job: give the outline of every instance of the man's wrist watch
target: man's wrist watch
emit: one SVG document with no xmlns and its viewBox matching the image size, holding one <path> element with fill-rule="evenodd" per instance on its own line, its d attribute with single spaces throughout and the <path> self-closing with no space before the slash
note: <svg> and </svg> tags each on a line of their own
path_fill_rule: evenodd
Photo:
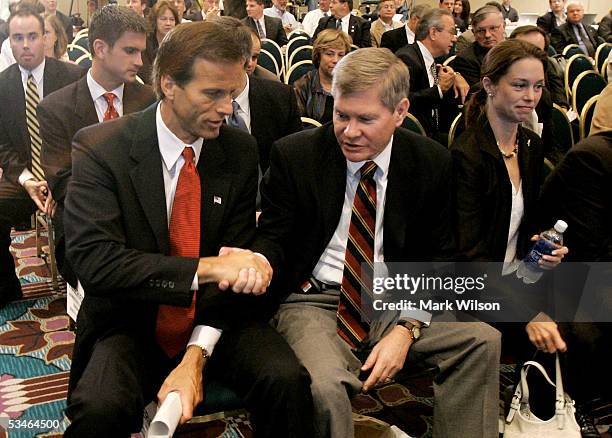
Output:
<svg viewBox="0 0 612 438">
<path fill-rule="evenodd" d="M 397 324 L 402 326 L 408 329 L 412 338 L 412 341 L 415 342 L 420 338 L 421 334 L 420 326 L 411 322 L 412 321 L 404 320 L 399 320 Z"/>
</svg>

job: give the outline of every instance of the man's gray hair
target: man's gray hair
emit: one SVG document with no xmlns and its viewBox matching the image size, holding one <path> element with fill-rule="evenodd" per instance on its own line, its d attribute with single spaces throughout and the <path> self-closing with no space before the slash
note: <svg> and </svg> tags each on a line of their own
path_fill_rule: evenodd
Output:
<svg viewBox="0 0 612 438">
<path fill-rule="evenodd" d="M 409 18 L 411 18 L 414 16 L 418 17 L 419 19 L 422 18 L 425 13 L 432 8 L 430 5 L 426 4 L 417 4 L 410 9 Z"/>
<path fill-rule="evenodd" d="M 368 91 L 374 87 L 379 87 L 381 100 L 384 106 L 393 111 L 403 98 L 407 98 L 409 91 L 409 71 L 405 64 L 390 51 L 383 48 L 362 48 L 343 57 L 334 69 L 331 94 L 336 98 L 339 96 Z"/>
<path fill-rule="evenodd" d="M 444 31 L 445 27 L 443 19 L 444 16 L 448 16 L 452 18 L 452 15 L 448 9 L 434 8 L 434 9 L 427 11 L 421 18 L 417 26 L 415 33 L 415 40 L 420 41 L 426 39 L 429 34 L 430 29 L 433 28 L 437 29 L 439 31 Z"/>
<path fill-rule="evenodd" d="M 488 16 L 492 14 L 496 14 L 501 20 L 503 23 L 504 19 L 501 12 L 498 8 L 494 6 L 488 5 L 489 6 L 484 6 L 478 9 L 473 15 L 471 24 L 473 31 L 479 23 L 485 20 Z"/>
<path fill-rule="evenodd" d="M 582 2 L 578 0 L 568 0 L 565 5 L 566 10 L 571 6 L 580 6 L 584 11 L 584 6 Z"/>
</svg>

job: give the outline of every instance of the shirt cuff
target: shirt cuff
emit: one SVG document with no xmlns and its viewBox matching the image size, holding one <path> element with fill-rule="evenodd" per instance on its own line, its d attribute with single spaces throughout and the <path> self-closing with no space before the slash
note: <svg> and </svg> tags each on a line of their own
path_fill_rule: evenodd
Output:
<svg viewBox="0 0 612 438">
<path fill-rule="evenodd" d="M 26 181 L 32 179 L 36 179 L 35 177 L 29 169 L 25 168 L 24 169 L 17 180 L 22 187 Z"/>
<path fill-rule="evenodd" d="M 400 320 L 405 319 L 413 319 L 422 322 L 423 326 L 428 327 L 431 321 L 432 314 L 428 312 L 421 310 L 416 309 L 412 310 L 405 310 L 401 311 L 399 318 Z"/>
<path fill-rule="evenodd" d="M 194 275 L 194 276 L 190 290 L 195 291 L 197 291 L 199 288 L 199 279 L 197 273 L 197 271 Z"/>
<path fill-rule="evenodd" d="M 194 327 L 190 340 L 186 346 L 196 345 L 206 350 L 209 356 L 211 356 L 216 345 L 223 331 L 209 326 L 198 325 Z"/>
<path fill-rule="evenodd" d="M 437 86 L 439 93 L 440 99 L 444 98 L 443 97 L 443 93 L 441 89 L 440 85 L 437 85 Z"/>
</svg>

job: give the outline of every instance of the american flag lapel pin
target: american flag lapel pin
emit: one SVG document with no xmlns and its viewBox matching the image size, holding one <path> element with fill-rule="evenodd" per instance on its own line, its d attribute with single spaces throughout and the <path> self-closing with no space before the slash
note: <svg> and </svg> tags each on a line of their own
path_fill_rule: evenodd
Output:
<svg viewBox="0 0 612 438">
<path fill-rule="evenodd" d="M 213 199 L 213 203 L 216 204 L 221 205 L 222 203 L 222 198 L 219 196 L 214 196 Z"/>
</svg>

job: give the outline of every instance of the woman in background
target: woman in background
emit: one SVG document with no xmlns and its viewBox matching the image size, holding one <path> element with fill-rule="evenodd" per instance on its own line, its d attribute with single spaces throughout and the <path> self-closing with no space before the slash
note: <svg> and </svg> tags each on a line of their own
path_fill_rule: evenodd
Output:
<svg viewBox="0 0 612 438">
<path fill-rule="evenodd" d="M 453 15 L 456 25 L 462 33 L 466 31 L 470 23 L 470 5 L 469 0 L 455 0 L 453 12 Z"/>
<path fill-rule="evenodd" d="M 311 118 L 324 123 L 332 120 L 333 110 L 333 98 L 331 94 L 331 86 L 334 66 L 350 51 L 351 39 L 346 33 L 333 29 L 327 29 L 319 33 L 313 47 L 312 59 L 315 69 L 308 72 L 293 84 L 297 97 L 297 101 L 301 116 Z"/>
<path fill-rule="evenodd" d="M 45 17 L 45 56 L 68 62 L 67 47 L 68 43 L 66 34 L 63 25 L 57 16 L 53 15 L 49 15 Z"/>
<path fill-rule="evenodd" d="M 157 53 L 158 48 L 166 34 L 172 30 L 176 25 L 180 23 L 179 14 L 175 6 L 167 0 L 161 0 L 154 5 L 147 17 L 149 24 L 149 32 L 147 38 L 146 49 L 142 56 L 143 65 L 139 72 L 139 76 L 146 84 L 151 84 L 151 78 L 152 66 Z"/>
</svg>

